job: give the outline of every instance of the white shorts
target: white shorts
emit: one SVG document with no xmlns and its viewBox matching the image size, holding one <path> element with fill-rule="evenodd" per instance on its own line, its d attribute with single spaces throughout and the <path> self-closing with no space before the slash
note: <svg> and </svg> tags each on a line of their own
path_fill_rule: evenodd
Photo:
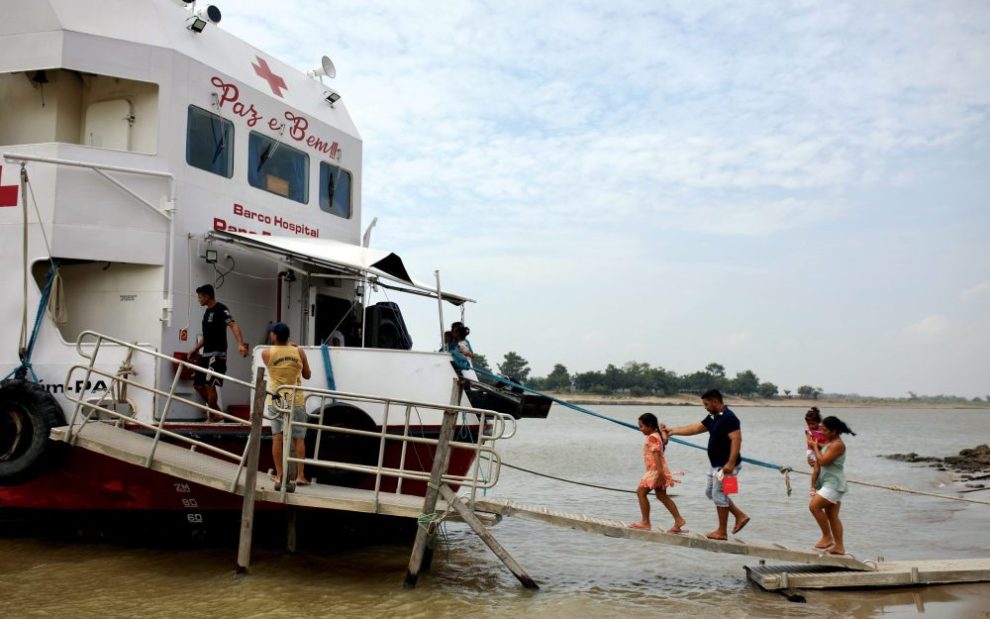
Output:
<svg viewBox="0 0 990 619">
<path fill-rule="evenodd" d="M 837 504 L 840 503 L 845 493 L 832 488 L 823 486 L 823 487 L 817 490 L 816 494 L 833 504 Z"/>
</svg>

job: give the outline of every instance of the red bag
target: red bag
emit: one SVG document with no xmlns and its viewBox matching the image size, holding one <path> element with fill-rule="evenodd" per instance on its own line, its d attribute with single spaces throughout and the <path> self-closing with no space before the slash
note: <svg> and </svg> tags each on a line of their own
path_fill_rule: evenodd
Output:
<svg viewBox="0 0 990 619">
<path fill-rule="evenodd" d="M 735 476 L 725 476 L 722 481 L 722 490 L 724 494 L 738 494 L 738 478 Z"/>
</svg>

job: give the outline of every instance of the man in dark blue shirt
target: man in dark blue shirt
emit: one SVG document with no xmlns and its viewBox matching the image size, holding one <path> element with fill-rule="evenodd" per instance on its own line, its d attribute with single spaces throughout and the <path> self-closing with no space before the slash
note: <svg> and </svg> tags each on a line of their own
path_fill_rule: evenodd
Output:
<svg viewBox="0 0 990 619">
<path fill-rule="evenodd" d="M 723 492 L 722 481 L 724 477 L 736 475 L 741 464 L 741 426 L 738 418 L 723 402 L 722 394 L 715 388 L 705 392 L 701 397 L 708 416 L 697 424 L 668 429 L 661 428 L 668 435 L 693 435 L 709 432 L 708 455 L 711 467 L 707 474 L 706 496 L 715 503 L 718 517 L 718 528 L 708 533 L 707 538 L 717 540 L 727 540 L 727 516 L 731 512 L 735 519 L 733 534 L 739 533 L 751 519 Z"/>
<path fill-rule="evenodd" d="M 226 332 L 229 327 L 238 344 L 238 350 L 243 357 L 248 355 L 248 345 L 244 341 L 239 327 L 226 306 L 215 299 L 215 288 L 208 284 L 196 288 L 199 304 L 206 307 L 202 322 L 202 339 L 189 354 L 190 358 L 199 358 L 197 363 L 200 367 L 222 374 L 226 374 L 227 342 Z M 222 385 L 222 378 L 197 371 L 194 377 L 194 387 L 210 409 L 217 410 L 218 404 L 217 387 Z M 220 416 L 209 411 L 207 421 L 212 422 L 225 420 Z M 200 347 L 204 351 L 199 354 Z"/>
</svg>

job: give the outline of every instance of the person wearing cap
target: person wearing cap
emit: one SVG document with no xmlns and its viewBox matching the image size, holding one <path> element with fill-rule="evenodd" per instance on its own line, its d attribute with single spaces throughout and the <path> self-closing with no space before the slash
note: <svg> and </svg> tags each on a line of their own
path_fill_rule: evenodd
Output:
<svg viewBox="0 0 990 619">
<path fill-rule="evenodd" d="M 189 359 L 197 359 L 197 365 L 204 369 L 208 369 L 219 374 L 225 374 L 227 370 L 226 362 L 227 354 L 227 328 L 231 330 L 238 344 L 238 350 L 242 356 L 246 357 L 249 351 L 248 344 L 244 341 L 239 327 L 226 306 L 215 299 L 215 288 L 211 285 L 207 284 L 196 288 L 199 305 L 206 307 L 202 321 L 202 338 L 189 353 Z M 196 372 L 193 381 L 195 390 L 204 400 L 209 408 L 217 410 L 218 406 L 217 388 L 223 384 L 222 378 L 202 372 Z M 222 417 L 209 413 L 207 418 L 208 422 L 223 421 Z"/>
<path fill-rule="evenodd" d="M 290 330 L 286 324 L 279 322 L 271 326 L 269 337 L 272 346 L 261 353 L 262 360 L 266 367 L 269 376 L 268 391 L 278 395 L 281 400 L 282 411 L 275 407 L 270 394 L 267 401 L 269 414 L 271 415 L 272 451 L 276 473 L 274 478 L 276 490 L 280 490 L 283 477 L 282 472 L 284 416 L 289 413 L 284 409 L 291 408 L 292 422 L 306 422 L 306 414 L 303 391 L 297 390 L 293 393 L 291 386 L 301 385 L 301 378 L 310 379 L 311 371 L 305 351 L 289 342 Z M 305 445 L 306 427 L 293 425 L 292 430 L 292 453 L 295 458 L 305 458 Z M 297 463 L 294 484 L 298 486 L 310 484 L 304 474 L 302 463 Z"/>
</svg>

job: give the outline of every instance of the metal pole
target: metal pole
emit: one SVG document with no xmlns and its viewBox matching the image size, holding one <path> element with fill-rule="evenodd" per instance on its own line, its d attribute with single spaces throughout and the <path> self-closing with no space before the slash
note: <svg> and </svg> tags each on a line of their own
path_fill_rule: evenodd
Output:
<svg viewBox="0 0 990 619">
<path fill-rule="evenodd" d="M 443 349 L 445 345 L 444 338 L 443 339 L 444 332 L 443 303 L 441 287 L 440 281 L 439 270 L 435 270 L 436 289 L 437 295 L 438 309 L 440 332 L 441 349 Z"/>
<path fill-rule="evenodd" d="M 247 573 L 250 561 L 252 538 L 256 482 L 257 477 L 260 446 L 261 424 L 266 393 L 264 379 L 265 368 L 258 367 L 255 386 L 255 394 L 251 414 L 251 429 L 249 435 L 247 466 L 245 476 L 240 535 L 236 573 L 241 574 Z"/>
</svg>

